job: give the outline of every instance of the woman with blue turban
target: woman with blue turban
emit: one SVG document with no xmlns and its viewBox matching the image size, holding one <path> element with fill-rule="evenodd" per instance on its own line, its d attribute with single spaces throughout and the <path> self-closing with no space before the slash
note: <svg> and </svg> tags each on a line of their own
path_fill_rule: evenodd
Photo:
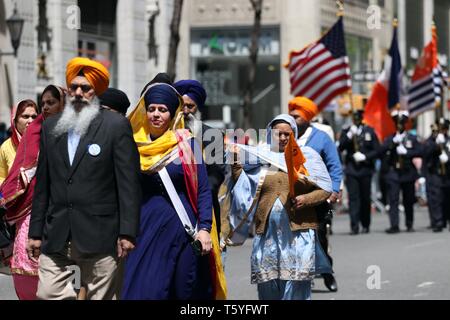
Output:
<svg viewBox="0 0 450 320">
<path fill-rule="evenodd" d="M 188 131 L 183 129 L 183 119 L 181 111 L 182 98 L 170 84 L 157 83 L 149 86 L 141 98 L 138 105 L 129 116 L 140 155 L 143 189 L 143 203 L 141 208 L 140 227 L 136 248 L 127 259 L 122 297 L 131 300 L 188 299 L 208 299 L 225 298 L 224 276 L 220 260 L 219 247 L 212 214 L 211 192 L 209 187 L 206 169 L 199 147 Z"/>
</svg>

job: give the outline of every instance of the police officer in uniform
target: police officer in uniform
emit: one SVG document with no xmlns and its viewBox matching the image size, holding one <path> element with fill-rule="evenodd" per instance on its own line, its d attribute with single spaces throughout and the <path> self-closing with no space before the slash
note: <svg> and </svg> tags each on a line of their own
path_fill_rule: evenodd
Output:
<svg viewBox="0 0 450 320">
<path fill-rule="evenodd" d="M 375 161 L 378 157 L 379 145 L 378 139 L 372 127 L 362 124 L 363 114 L 363 110 L 357 110 L 352 113 L 353 119 L 353 125 L 342 132 L 339 143 L 339 152 L 345 152 L 344 163 L 345 163 L 346 185 L 349 196 L 349 208 L 351 224 L 351 234 L 355 235 L 359 233 L 359 225 L 361 222 L 362 228 L 362 233 L 369 233 L 370 229 L 371 195 L 371 184 L 372 178 L 375 168 Z"/>
<path fill-rule="evenodd" d="M 388 196 L 390 224 L 390 228 L 386 229 L 387 234 L 392 234 L 400 232 L 399 225 L 399 205 L 400 191 L 402 191 L 403 204 L 405 211 L 407 232 L 413 232 L 413 206 L 415 202 L 415 182 L 418 178 L 418 172 L 412 161 L 414 158 L 422 156 L 422 148 L 416 137 L 410 134 L 404 129 L 409 117 L 408 111 L 400 110 L 394 110 L 391 115 L 397 126 L 397 132 L 386 138 L 380 149 L 380 156 L 386 158 L 387 164 L 387 170 L 384 177 L 386 182 Z"/>
<path fill-rule="evenodd" d="M 441 118 L 438 124 L 433 126 L 433 134 L 426 140 L 424 148 L 424 164 L 426 172 L 426 185 L 428 204 L 431 222 L 431 226 L 434 232 L 441 232 L 446 227 L 446 223 L 450 220 L 450 164 L 449 160 L 450 148 L 450 138 L 448 135 L 450 121 L 443 118 Z"/>
</svg>

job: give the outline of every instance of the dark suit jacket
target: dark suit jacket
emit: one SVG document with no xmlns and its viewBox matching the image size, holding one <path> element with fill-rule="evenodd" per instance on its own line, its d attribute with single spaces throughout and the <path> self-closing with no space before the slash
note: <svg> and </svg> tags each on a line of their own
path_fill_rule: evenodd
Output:
<svg viewBox="0 0 450 320">
<path fill-rule="evenodd" d="M 414 135 L 407 133 L 403 142 L 407 150 L 407 154 L 399 156 L 396 151 L 397 144 L 393 142 L 394 134 L 386 138 L 384 142 L 380 147 L 380 157 L 385 159 L 388 168 L 384 175 L 385 180 L 395 181 L 403 183 L 406 182 L 413 182 L 418 179 L 419 175 L 417 170 L 412 160 L 417 157 L 422 157 L 423 152 L 422 147 Z M 397 168 L 398 163 L 401 163 L 401 168 Z"/>
<path fill-rule="evenodd" d="M 432 135 L 425 141 L 423 149 L 424 149 L 424 155 L 423 159 L 424 161 L 422 166 L 423 174 L 427 176 L 436 175 L 440 177 L 443 181 L 445 185 L 450 185 L 450 161 L 443 165 L 438 158 L 443 151 L 450 155 L 450 138 L 446 136 L 446 141 L 444 144 L 443 150 L 441 150 L 441 146 L 436 143 L 436 137 Z"/>
<path fill-rule="evenodd" d="M 202 133 L 203 141 L 201 141 L 203 148 L 207 150 L 205 157 L 206 165 L 208 176 L 209 181 L 211 188 L 214 192 L 218 191 L 225 178 L 225 165 L 224 142 L 224 136 L 223 132 L 219 129 L 213 128 L 209 126 L 202 123 Z M 214 134 L 204 134 L 208 130 L 213 130 Z M 217 138 L 220 136 L 220 139 Z M 217 193 L 215 196 L 217 197 Z"/>
<path fill-rule="evenodd" d="M 138 230 L 141 198 L 139 154 L 133 138 L 130 123 L 125 117 L 113 112 L 103 110 L 92 122 L 86 134 L 80 140 L 72 165 L 69 162 L 67 133 L 55 138 L 53 130 L 61 115 L 55 116 L 45 121 L 41 133 L 40 150 L 29 233 L 29 238 L 42 239 L 42 252 L 48 254 L 60 252 L 69 238 L 82 253 L 115 254 L 118 235 L 136 238 Z M 100 155 L 94 156 L 88 152 L 90 144 L 97 144 L 101 149 Z"/>
<path fill-rule="evenodd" d="M 348 139 L 347 135 L 349 128 L 342 131 L 339 143 L 339 151 L 341 152 L 346 151 L 346 155 L 344 160 L 345 164 L 345 173 L 351 176 L 360 177 L 372 175 L 375 169 L 375 161 L 378 157 L 380 144 L 379 145 L 378 139 L 373 129 L 369 126 L 363 125 L 360 135 L 355 135 L 352 139 Z M 360 152 L 366 156 L 366 160 L 358 163 L 354 160 L 353 156 L 356 152 L 355 147 L 355 140 Z"/>
</svg>

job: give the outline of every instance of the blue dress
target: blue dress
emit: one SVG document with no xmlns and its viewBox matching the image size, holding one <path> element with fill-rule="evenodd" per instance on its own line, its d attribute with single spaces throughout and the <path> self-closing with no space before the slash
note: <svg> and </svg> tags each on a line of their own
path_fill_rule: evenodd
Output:
<svg viewBox="0 0 450 320">
<path fill-rule="evenodd" d="M 140 232 L 135 250 L 132 251 L 126 261 L 122 299 L 130 300 L 191 299 L 212 299 L 212 290 L 208 256 L 199 257 L 195 255 L 191 245 L 192 238 L 186 233 L 158 174 L 148 175 L 142 174 L 143 190 L 143 204 L 141 209 L 140 226 Z M 199 229 L 204 228 L 211 229 L 212 221 L 212 199 L 205 166 L 200 156 L 197 163 L 198 179 L 198 197 Z M 166 168 L 190 218 L 192 225 L 195 226 L 197 222 L 196 216 L 189 202 L 186 189 L 182 165 L 171 162 Z"/>
</svg>

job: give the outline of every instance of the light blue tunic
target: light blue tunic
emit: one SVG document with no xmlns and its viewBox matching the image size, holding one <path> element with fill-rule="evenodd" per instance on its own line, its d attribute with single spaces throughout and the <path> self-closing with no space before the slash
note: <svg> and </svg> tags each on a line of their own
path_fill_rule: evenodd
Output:
<svg viewBox="0 0 450 320">
<path fill-rule="evenodd" d="M 312 229 L 293 231 L 290 230 L 289 219 L 287 213 L 279 199 L 277 199 L 274 204 L 267 222 L 267 229 L 265 233 L 261 235 L 256 235 L 253 241 L 253 246 L 251 258 L 251 283 L 260 283 L 276 279 L 292 281 L 299 281 L 312 280 L 315 274 L 328 272 L 331 273 L 331 268 L 318 241 L 316 241 L 316 232 Z"/>
</svg>

